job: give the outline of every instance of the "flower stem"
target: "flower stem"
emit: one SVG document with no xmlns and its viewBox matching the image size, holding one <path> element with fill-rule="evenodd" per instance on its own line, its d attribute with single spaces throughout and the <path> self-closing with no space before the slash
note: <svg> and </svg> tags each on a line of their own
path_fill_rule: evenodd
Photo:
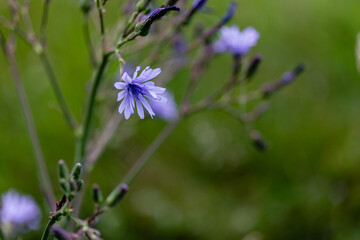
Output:
<svg viewBox="0 0 360 240">
<path fill-rule="evenodd" d="M 48 222 L 42 236 L 41 240 L 48 240 L 50 235 L 51 227 L 60 219 L 63 214 L 62 212 L 59 212 L 53 216 L 52 217 Z"/>
<path fill-rule="evenodd" d="M 84 13 L 83 16 L 84 19 L 83 24 L 83 30 L 84 38 L 86 42 L 88 51 L 89 52 L 90 62 L 91 66 L 96 67 L 97 65 L 96 55 L 94 49 L 91 38 L 89 30 L 89 15 L 88 13 Z"/>
<path fill-rule="evenodd" d="M 82 164 L 84 164 L 85 151 L 87 139 L 90 131 L 91 122 L 95 105 L 95 100 L 100 83 L 103 77 L 104 72 L 106 67 L 108 63 L 109 58 L 111 55 L 111 53 L 106 53 L 108 54 L 103 55 L 102 61 L 95 75 L 94 81 L 93 81 L 91 89 L 85 112 L 85 116 L 83 121 L 82 128 L 78 134 L 77 135 L 76 149 L 75 156 L 75 162 L 79 162 Z"/>
<path fill-rule="evenodd" d="M 44 44 L 46 40 L 46 31 L 48 19 L 48 15 L 50 2 L 52 0 L 45 0 L 43 5 L 43 9 L 41 22 L 40 33 L 40 41 Z"/>
</svg>

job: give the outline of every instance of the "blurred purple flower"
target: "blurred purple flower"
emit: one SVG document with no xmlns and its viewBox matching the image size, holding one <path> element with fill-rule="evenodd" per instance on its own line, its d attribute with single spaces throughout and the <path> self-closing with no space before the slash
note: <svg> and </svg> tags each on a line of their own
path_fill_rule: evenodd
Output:
<svg viewBox="0 0 360 240">
<path fill-rule="evenodd" d="M 244 55 L 248 53 L 253 46 L 255 46 L 260 36 L 260 35 L 256 29 L 252 27 L 247 27 L 241 32 L 237 26 L 232 26 L 230 27 L 222 27 L 220 30 L 220 36 L 218 40 L 214 44 L 214 50 L 218 53 L 226 51 L 230 52 L 235 55 Z"/>
<path fill-rule="evenodd" d="M 0 216 L 0 222 L 4 232 L 8 235 L 14 235 L 18 233 L 22 233 L 26 232 L 30 230 L 37 230 L 41 219 L 41 213 L 40 209 L 34 200 L 30 195 L 22 195 L 17 192 L 13 190 L 9 190 L 9 191 L 3 194 L 1 199 Z"/>
<path fill-rule="evenodd" d="M 122 78 L 125 82 L 116 82 L 114 85 L 116 89 L 123 90 L 118 93 L 117 101 L 123 100 L 120 105 L 118 110 L 121 115 L 124 111 L 125 119 L 129 119 L 130 115 L 134 114 L 135 102 L 138 114 L 142 120 L 144 117 L 144 111 L 143 106 L 147 110 L 152 118 L 155 114 L 150 105 L 148 100 L 161 103 L 166 103 L 167 99 L 161 95 L 167 90 L 165 88 L 157 87 L 152 81 L 148 82 L 150 80 L 154 78 L 161 73 L 161 68 L 153 69 L 148 66 L 144 69 L 138 77 L 137 74 L 140 69 L 139 65 L 135 71 L 132 78 L 125 72 L 123 73 Z"/>
<path fill-rule="evenodd" d="M 167 100 L 167 103 L 150 102 L 150 104 L 153 110 L 156 114 L 156 116 L 166 121 L 171 121 L 175 119 L 178 115 L 177 105 L 172 94 L 166 92 L 165 91 L 164 96 Z"/>
</svg>

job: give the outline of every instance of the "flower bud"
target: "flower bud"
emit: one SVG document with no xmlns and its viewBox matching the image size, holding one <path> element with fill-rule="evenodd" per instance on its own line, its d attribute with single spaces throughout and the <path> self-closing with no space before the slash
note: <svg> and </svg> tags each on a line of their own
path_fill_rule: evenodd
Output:
<svg viewBox="0 0 360 240">
<path fill-rule="evenodd" d="M 174 6 L 169 6 L 171 7 L 167 7 L 159 8 L 153 11 L 148 18 L 147 18 L 143 21 L 135 25 L 135 33 L 136 31 L 137 35 L 143 36 L 147 36 L 149 32 L 150 28 L 154 21 L 158 20 L 164 16 L 167 12 L 172 11 L 180 11 L 180 9 L 178 7 Z"/>
<path fill-rule="evenodd" d="M 199 10 L 206 4 L 207 0 L 196 0 L 194 1 L 193 2 L 192 7 L 185 16 L 185 17 L 182 22 L 181 25 L 188 25 L 192 19 L 195 13 Z"/>
<path fill-rule="evenodd" d="M 66 195 L 68 195 L 69 191 L 70 191 L 69 182 L 65 179 L 60 179 L 59 182 L 60 186 L 62 190 L 65 194 Z"/>
<path fill-rule="evenodd" d="M 136 8 L 138 12 L 140 12 L 144 11 L 150 2 L 150 0 L 141 0 L 136 4 Z"/>
<path fill-rule="evenodd" d="M 67 166 L 64 160 L 59 160 L 58 165 L 58 170 L 59 178 L 62 179 L 63 179 L 67 180 L 69 175 L 69 171 Z"/>
<path fill-rule="evenodd" d="M 128 190 L 128 186 L 126 184 L 122 184 L 118 186 L 110 193 L 111 194 L 107 197 L 106 201 L 106 205 L 110 207 L 112 207 L 118 204 L 122 199 L 125 195 Z"/>
<path fill-rule="evenodd" d="M 293 82 L 296 77 L 304 71 L 305 67 L 303 64 L 299 64 L 294 70 L 287 72 L 277 81 L 266 85 L 262 88 L 262 92 L 265 97 L 269 96 L 277 90 Z"/>
<path fill-rule="evenodd" d="M 102 192 L 98 184 L 94 184 L 93 187 L 93 199 L 95 203 L 101 203 L 103 201 L 103 197 Z"/>
<path fill-rule="evenodd" d="M 75 180 L 75 181 L 79 181 L 82 175 L 82 167 L 81 163 L 76 163 L 72 170 L 71 174 L 71 178 Z"/>
<path fill-rule="evenodd" d="M 90 12 L 94 5 L 94 0 L 81 0 L 80 3 L 80 7 L 83 12 L 84 13 L 86 14 Z"/>
<path fill-rule="evenodd" d="M 233 16 L 235 12 L 237 7 L 237 3 L 236 2 L 232 2 L 229 6 L 228 10 L 224 16 L 223 16 L 221 20 L 221 24 L 224 25 L 229 21 L 230 21 Z"/>
<path fill-rule="evenodd" d="M 249 78 L 250 78 L 256 73 L 260 63 L 262 60 L 262 56 L 259 54 L 257 54 L 251 61 L 251 62 L 247 70 L 246 77 Z"/>
</svg>

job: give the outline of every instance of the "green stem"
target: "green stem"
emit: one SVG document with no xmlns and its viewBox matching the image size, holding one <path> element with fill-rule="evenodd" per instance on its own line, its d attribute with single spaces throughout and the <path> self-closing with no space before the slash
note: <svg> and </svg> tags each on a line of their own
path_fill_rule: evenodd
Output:
<svg viewBox="0 0 360 240">
<path fill-rule="evenodd" d="M 90 58 L 90 62 L 93 67 L 96 67 L 97 65 L 96 55 L 95 54 L 92 42 L 89 30 L 89 15 L 88 13 L 84 13 L 83 15 L 84 19 L 83 26 L 83 31 L 85 42 L 86 40 L 87 47 L 89 54 Z"/>
<path fill-rule="evenodd" d="M 99 86 L 104 74 L 106 66 L 107 66 L 109 58 L 110 57 L 112 53 L 108 53 L 104 55 L 103 56 L 102 61 L 95 75 L 94 81 L 93 81 L 91 89 L 85 112 L 85 116 L 83 121 L 82 128 L 78 134 L 77 139 L 76 146 L 75 161 L 84 164 L 84 161 L 86 144 L 90 130 L 91 122 L 95 105 L 95 101 Z"/>
<path fill-rule="evenodd" d="M 60 218 L 63 214 L 62 212 L 59 212 L 57 213 L 53 216 L 52 217 L 48 222 L 42 236 L 41 240 L 48 240 L 50 235 L 50 232 L 52 227 Z"/>
<path fill-rule="evenodd" d="M 77 127 L 77 123 L 69 108 L 66 103 L 65 99 L 63 95 L 59 84 L 55 74 L 48 58 L 46 53 L 44 51 L 41 51 L 37 52 L 45 70 L 55 94 L 59 104 L 67 123 L 75 130 Z"/>
<path fill-rule="evenodd" d="M 42 17 L 41 21 L 40 34 L 40 41 L 43 43 L 45 43 L 46 39 L 46 31 L 48 19 L 48 15 L 50 2 L 52 0 L 46 0 L 44 1 Z"/>
</svg>

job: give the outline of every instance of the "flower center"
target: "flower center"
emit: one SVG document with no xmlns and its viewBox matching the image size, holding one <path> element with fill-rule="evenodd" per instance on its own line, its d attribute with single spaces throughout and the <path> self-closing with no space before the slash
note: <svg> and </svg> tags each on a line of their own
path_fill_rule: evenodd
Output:
<svg viewBox="0 0 360 240">
<path fill-rule="evenodd" d="M 136 84 L 128 84 L 128 91 L 131 91 L 132 94 L 136 96 L 139 94 L 141 94 L 142 90 L 140 86 Z"/>
</svg>

